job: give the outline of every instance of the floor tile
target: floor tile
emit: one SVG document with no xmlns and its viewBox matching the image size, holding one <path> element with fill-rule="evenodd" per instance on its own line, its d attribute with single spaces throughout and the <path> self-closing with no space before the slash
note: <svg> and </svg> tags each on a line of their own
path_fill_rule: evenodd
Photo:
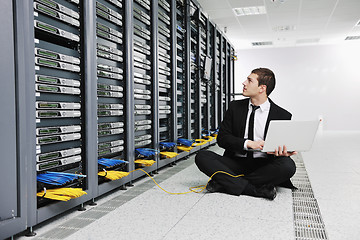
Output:
<svg viewBox="0 0 360 240">
<path fill-rule="evenodd" d="M 206 215 L 198 216 L 186 216 L 173 228 L 169 231 L 163 239 L 168 240 L 197 240 L 220 239 L 225 239 L 258 240 L 262 239 L 271 240 L 286 240 L 293 239 L 294 232 L 292 222 L 285 222 L 255 219 L 251 219 L 240 217 L 210 217 Z"/>
</svg>

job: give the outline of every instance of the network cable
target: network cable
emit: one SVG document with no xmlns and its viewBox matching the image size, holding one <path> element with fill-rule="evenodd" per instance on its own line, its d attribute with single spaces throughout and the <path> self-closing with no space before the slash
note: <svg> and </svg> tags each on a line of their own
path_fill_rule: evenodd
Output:
<svg viewBox="0 0 360 240">
<path fill-rule="evenodd" d="M 78 179 L 82 177 L 86 177 L 86 175 L 74 174 L 70 173 L 58 172 L 48 172 L 41 174 L 37 175 L 37 181 L 51 185 L 57 185 L 59 186 L 64 185 Z"/>
<path fill-rule="evenodd" d="M 127 162 L 123 160 L 116 159 L 100 158 L 102 159 L 98 159 L 98 164 L 99 164 L 106 167 L 112 167 L 118 165 L 120 165 L 124 163 L 128 163 Z"/>
<path fill-rule="evenodd" d="M 153 156 L 159 153 L 159 151 L 154 149 L 146 148 L 138 148 L 134 150 L 136 151 L 135 152 L 139 155 L 143 155 L 141 156 L 148 157 Z"/>
<path fill-rule="evenodd" d="M 182 138 L 178 138 L 177 142 L 182 145 L 190 147 L 192 146 L 192 144 L 196 141 L 187 139 Z"/>
</svg>

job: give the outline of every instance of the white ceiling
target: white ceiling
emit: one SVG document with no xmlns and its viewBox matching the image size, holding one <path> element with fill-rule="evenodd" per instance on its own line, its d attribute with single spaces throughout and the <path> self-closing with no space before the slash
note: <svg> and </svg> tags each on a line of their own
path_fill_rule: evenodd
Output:
<svg viewBox="0 0 360 240">
<path fill-rule="evenodd" d="M 313 44 L 327 44 L 340 43 L 344 42 L 347 36 L 360 36 L 360 25 L 356 26 L 360 19 L 360 0 L 198 0 L 203 12 L 207 14 L 212 22 L 216 24 L 220 30 L 222 30 L 236 49 L 244 49 L 253 48 L 299 46 Z M 240 7 L 251 7 L 254 6 L 265 6 L 267 14 L 263 15 L 240 16 L 236 17 L 232 9 Z M 272 42 L 271 46 L 253 46 L 251 42 Z M 274 29 L 284 26 L 289 26 L 294 30 L 284 31 L 275 31 Z M 360 40 L 349 40 L 345 42 L 356 42 L 360 43 Z"/>
</svg>

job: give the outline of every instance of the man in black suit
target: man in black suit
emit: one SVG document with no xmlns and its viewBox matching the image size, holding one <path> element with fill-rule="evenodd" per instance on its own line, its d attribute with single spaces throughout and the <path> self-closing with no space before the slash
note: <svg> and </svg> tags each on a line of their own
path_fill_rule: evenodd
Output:
<svg viewBox="0 0 360 240">
<path fill-rule="evenodd" d="M 280 146 L 272 152 L 268 153 L 256 152 L 250 151 L 253 149 L 263 149 L 264 143 L 270 120 L 290 120 L 292 115 L 287 111 L 277 105 L 268 97 L 275 87 L 275 76 L 273 72 L 266 68 L 254 69 L 243 84 L 243 96 L 248 98 L 231 102 L 220 125 L 217 141 L 218 145 L 226 150 L 223 156 L 210 151 L 201 151 L 196 155 L 195 162 L 199 169 L 209 177 L 217 171 L 223 171 L 233 175 L 237 175 L 244 174 L 244 176 L 235 178 L 223 173 L 216 174 L 209 183 L 206 188 L 209 192 L 221 192 L 239 196 L 239 194 L 265 198 L 272 200 L 276 197 L 276 191 L 275 186 L 281 186 L 291 188 L 295 188 L 290 181 L 296 170 L 296 166 L 290 156 L 296 154 L 296 152 L 287 152 L 286 146 Z"/>
</svg>

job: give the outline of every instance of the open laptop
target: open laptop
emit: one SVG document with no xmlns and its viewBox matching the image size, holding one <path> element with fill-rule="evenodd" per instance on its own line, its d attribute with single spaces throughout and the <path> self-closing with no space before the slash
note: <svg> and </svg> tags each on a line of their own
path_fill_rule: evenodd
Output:
<svg viewBox="0 0 360 240">
<path fill-rule="evenodd" d="M 262 150 L 256 150 L 254 151 L 269 152 L 273 152 L 280 146 L 286 145 L 288 152 L 296 151 L 301 152 L 310 150 L 314 141 L 319 126 L 320 120 L 312 121 L 304 121 L 278 120 L 274 120 L 269 123 L 269 126 L 264 146 Z"/>
</svg>

